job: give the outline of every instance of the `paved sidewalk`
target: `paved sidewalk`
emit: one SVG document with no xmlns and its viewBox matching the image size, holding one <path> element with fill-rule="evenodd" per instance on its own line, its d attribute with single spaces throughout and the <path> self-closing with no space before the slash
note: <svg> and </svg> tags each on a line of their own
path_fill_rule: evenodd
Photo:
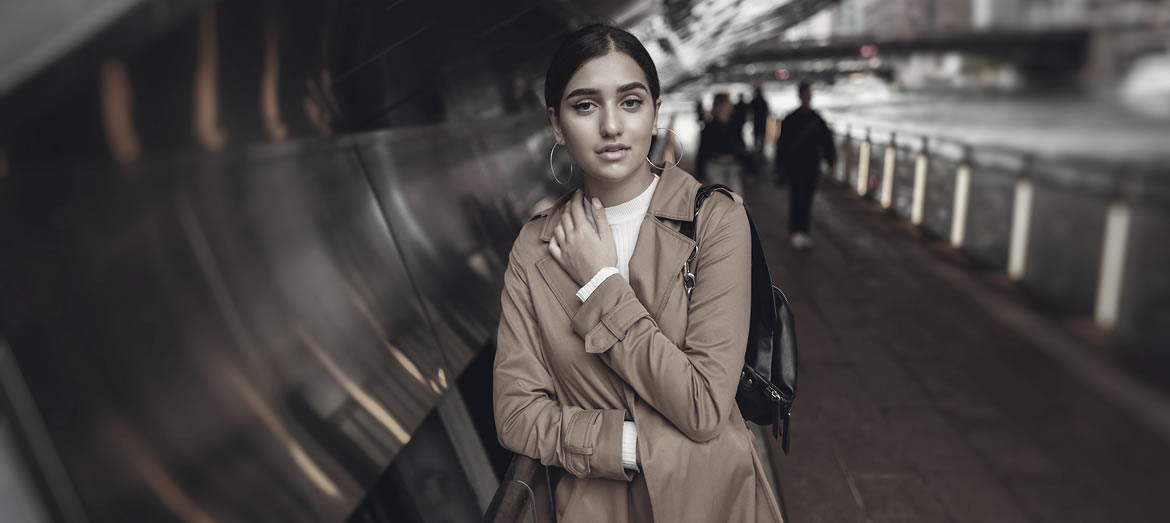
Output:
<svg viewBox="0 0 1170 523">
<path fill-rule="evenodd" d="M 746 199 L 764 241 L 775 282 L 784 289 L 796 312 L 801 354 L 799 397 L 794 414 L 792 454 L 785 456 L 775 444 L 771 450 L 791 523 L 837 522 L 1170 522 L 1170 443 L 1071 370 L 1069 364 L 1052 358 L 1030 326 L 1053 324 L 1002 295 L 971 292 L 976 281 L 907 232 L 907 227 L 841 189 L 823 186 L 814 205 L 813 251 L 799 254 L 788 248 L 786 231 L 787 195 L 765 183 L 749 184 Z"/>
</svg>

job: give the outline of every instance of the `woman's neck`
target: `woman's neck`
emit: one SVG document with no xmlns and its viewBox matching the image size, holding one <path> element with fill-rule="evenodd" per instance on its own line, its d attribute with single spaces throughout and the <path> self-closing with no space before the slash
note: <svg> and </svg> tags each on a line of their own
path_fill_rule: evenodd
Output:
<svg viewBox="0 0 1170 523">
<path fill-rule="evenodd" d="M 654 177 L 647 163 L 627 178 L 619 181 L 609 182 L 585 175 L 583 182 L 584 196 L 588 199 L 595 197 L 601 201 L 603 207 L 611 207 L 625 203 L 635 198 L 648 188 Z"/>
</svg>

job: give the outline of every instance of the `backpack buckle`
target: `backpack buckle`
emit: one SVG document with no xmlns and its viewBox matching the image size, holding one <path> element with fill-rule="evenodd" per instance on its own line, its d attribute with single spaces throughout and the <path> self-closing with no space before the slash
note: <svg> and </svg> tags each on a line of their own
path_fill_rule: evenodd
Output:
<svg viewBox="0 0 1170 523">
<path fill-rule="evenodd" d="M 698 245 L 696 244 L 684 264 L 682 271 L 684 287 L 686 294 L 689 300 L 695 286 L 695 275 L 691 268 L 691 263 L 697 255 L 698 249 Z"/>
</svg>

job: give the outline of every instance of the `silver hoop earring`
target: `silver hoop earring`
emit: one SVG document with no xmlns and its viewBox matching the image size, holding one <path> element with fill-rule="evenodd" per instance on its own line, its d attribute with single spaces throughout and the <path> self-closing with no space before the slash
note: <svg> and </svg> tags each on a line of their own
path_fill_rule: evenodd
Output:
<svg viewBox="0 0 1170 523">
<path fill-rule="evenodd" d="M 650 165 L 652 167 L 664 171 L 669 167 L 674 167 L 678 166 L 685 154 L 685 151 L 682 144 L 680 136 L 676 132 L 669 128 L 656 128 L 656 130 L 665 130 L 669 133 L 674 135 L 676 141 L 678 145 L 679 155 L 675 163 L 671 165 L 664 161 L 663 167 L 656 166 L 647 156 L 646 160 Z M 668 141 L 669 139 L 669 134 L 668 135 Z"/>
<path fill-rule="evenodd" d="M 570 176 L 568 180 L 562 181 L 558 178 L 553 165 L 553 156 L 556 148 L 559 144 L 555 142 L 550 150 L 549 163 L 550 167 L 550 171 L 555 181 L 559 184 L 563 185 L 568 183 L 572 176 L 573 172 L 573 164 L 570 160 Z"/>
</svg>

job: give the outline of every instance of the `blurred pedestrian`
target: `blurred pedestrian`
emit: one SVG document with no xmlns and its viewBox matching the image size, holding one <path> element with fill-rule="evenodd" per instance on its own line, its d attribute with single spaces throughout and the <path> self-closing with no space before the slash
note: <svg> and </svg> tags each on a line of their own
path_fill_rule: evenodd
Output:
<svg viewBox="0 0 1170 523">
<path fill-rule="evenodd" d="M 770 116 L 769 107 L 764 97 L 761 87 L 757 84 L 754 89 L 753 98 L 750 104 L 750 110 L 753 122 L 753 149 L 756 155 L 761 155 L 763 152 L 768 117 Z"/>
<path fill-rule="evenodd" d="M 805 250 L 812 247 L 810 228 L 812 202 L 821 172 L 821 160 L 825 161 L 831 170 L 837 160 L 832 134 L 823 118 L 811 108 L 811 85 L 807 82 L 801 82 L 798 87 L 801 106 L 783 119 L 776 146 L 775 163 L 778 183 L 788 183 L 790 210 L 789 221 L 790 241 L 795 250 Z"/>
<path fill-rule="evenodd" d="M 749 109 L 749 105 L 745 99 L 745 95 L 741 93 L 739 96 L 738 102 L 734 105 L 732 120 L 741 133 L 748 117 Z"/>
<path fill-rule="evenodd" d="M 733 105 L 728 94 L 720 93 L 715 96 L 712 109 L 713 117 L 705 125 L 700 135 L 700 142 L 696 159 L 697 178 L 704 183 L 726 185 L 734 192 L 742 194 L 743 186 L 743 170 L 741 162 L 746 152 L 746 146 L 743 140 L 742 129 L 733 120 Z"/>
</svg>

